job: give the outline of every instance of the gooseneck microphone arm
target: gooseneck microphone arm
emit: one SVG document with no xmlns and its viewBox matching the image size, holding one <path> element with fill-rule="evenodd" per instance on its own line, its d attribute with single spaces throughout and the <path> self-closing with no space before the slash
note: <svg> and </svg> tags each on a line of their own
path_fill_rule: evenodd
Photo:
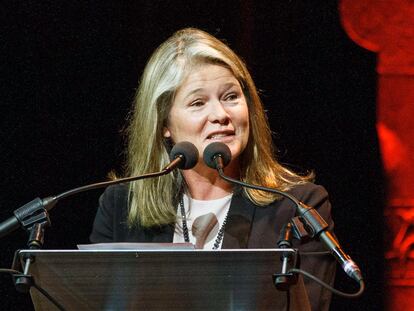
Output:
<svg viewBox="0 0 414 311">
<path fill-rule="evenodd" d="M 102 182 L 87 185 L 75 188 L 54 196 L 50 196 L 43 199 L 37 198 L 15 210 L 12 217 L 0 223 L 0 238 L 8 234 L 22 226 L 26 228 L 32 223 L 26 223 L 25 220 L 30 216 L 41 212 L 45 210 L 50 211 L 56 204 L 60 200 L 67 197 L 83 192 L 95 189 L 107 187 L 107 186 L 121 183 L 130 182 L 137 180 L 165 175 L 171 172 L 171 168 L 165 167 L 161 172 L 150 173 L 137 176 Z M 175 161 L 179 161 L 178 157 Z"/>
<path fill-rule="evenodd" d="M 130 182 L 142 179 L 158 177 L 169 174 L 174 168 L 187 169 L 194 167 L 198 159 L 198 152 L 195 146 L 188 142 L 180 142 L 175 145 L 171 151 L 170 156 L 171 162 L 160 171 L 151 173 L 109 181 L 96 183 L 83 186 L 64 192 L 55 196 L 50 196 L 43 199 L 37 198 L 17 209 L 12 213 L 15 215 L 0 223 L 0 238 L 21 227 L 28 229 L 41 219 L 45 220 L 49 225 L 50 223 L 47 214 L 56 204 L 60 200 L 78 193 L 100 188 L 103 188 L 111 185 Z"/>
<path fill-rule="evenodd" d="M 204 160 L 208 166 L 217 170 L 221 178 L 231 183 L 240 185 L 244 187 L 273 193 L 280 195 L 290 200 L 295 204 L 297 213 L 304 223 L 305 229 L 307 230 L 311 237 L 318 237 L 320 241 L 324 244 L 340 264 L 347 275 L 349 276 L 358 282 L 362 282 L 363 279 L 361 271 L 354 261 L 342 249 L 339 243 L 333 235 L 327 230 L 328 225 L 319 213 L 312 207 L 308 206 L 290 194 L 276 189 L 250 184 L 234 179 L 225 175 L 223 169 L 231 160 L 231 153 L 229 148 L 224 143 L 216 142 L 207 146 L 203 155 Z"/>
<path fill-rule="evenodd" d="M 148 173 L 142 175 L 124 178 L 103 182 L 96 183 L 83 186 L 69 190 L 60 194 L 56 196 L 50 197 L 43 199 L 44 205 L 47 210 L 49 210 L 54 207 L 55 203 L 61 199 L 74 195 L 78 193 L 87 191 L 95 189 L 103 188 L 111 185 L 130 182 L 142 179 L 151 178 L 162 176 L 168 174 L 176 167 L 178 162 L 181 161 L 181 155 L 175 159 L 159 172 Z"/>
<path fill-rule="evenodd" d="M 176 168 L 187 169 L 194 167 L 197 161 L 198 157 L 198 152 L 194 145 L 188 142 L 182 142 L 175 145 L 170 154 L 170 158 L 171 162 L 158 172 L 149 173 L 137 176 L 124 178 L 111 181 L 101 182 L 88 185 L 69 190 L 54 197 L 49 197 L 44 200 L 46 209 L 49 210 L 53 207 L 58 200 L 71 196 L 78 193 L 90 190 L 107 187 L 107 186 L 122 183 L 126 183 L 142 179 L 158 177 L 168 174 Z"/>
</svg>

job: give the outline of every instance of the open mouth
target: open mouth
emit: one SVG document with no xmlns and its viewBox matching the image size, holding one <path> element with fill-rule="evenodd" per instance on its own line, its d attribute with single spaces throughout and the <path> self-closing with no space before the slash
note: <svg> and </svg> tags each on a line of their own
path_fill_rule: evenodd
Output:
<svg viewBox="0 0 414 311">
<path fill-rule="evenodd" d="M 207 139 L 212 140 L 220 140 L 228 138 L 232 138 L 235 135 L 233 131 L 231 131 L 227 132 L 213 133 L 208 136 Z"/>
</svg>

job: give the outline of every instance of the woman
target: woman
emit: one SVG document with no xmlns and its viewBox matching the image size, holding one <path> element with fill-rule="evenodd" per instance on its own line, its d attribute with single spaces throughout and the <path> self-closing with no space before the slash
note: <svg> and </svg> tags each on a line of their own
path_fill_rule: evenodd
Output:
<svg viewBox="0 0 414 311">
<path fill-rule="evenodd" d="M 321 187 L 310 183 L 312 176 L 300 176 L 282 166 L 275 160 L 270 131 L 256 88 L 245 65 L 231 49 L 214 37 L 202 31 L 189 28 L 177 32 L 156 50 L 146 66 L 136 97 L 128 131 L 128 144 L 127 177 L 160 170 L 169 163 L 169 152 L 174 144 L 183 141 L 191 141 L 199 151 L 200 159 L 193 169 L 175 172 L 163 177 L 138 181 L 130 184 L 108 188 L 102 196 L 91 236 L 91 242 L 191 242 L 200 248 L 209 249 L 232 248 L 276 248 L 280 228 L 296 215 L 290 202 L 270 193 L 238 188 L 220 178 L 216 171 L 206 166 L 201 158 L 206 145 L 217 141 L 225 143 L 231 150 L 232 160 L 225 170 L 226 175 L 249 183 L 262 185 L 289 192 L 305 203 L 316 208 L 333 229 L 333 223 L 330 216 L 330 206 L 326 191 Z M 303 258 L 301 267 L 330 283 L 334 281 L 334 263 L 328 258 L 307 256 Z M 313 283 L 309 283 L 307 287 L 313 310 L 323 310 L 329 307 L 330 294 Z M 303 251 L 319 251 L 324 249 L 320 243 L 314 241 L 294 246 Z"/>
</svg>

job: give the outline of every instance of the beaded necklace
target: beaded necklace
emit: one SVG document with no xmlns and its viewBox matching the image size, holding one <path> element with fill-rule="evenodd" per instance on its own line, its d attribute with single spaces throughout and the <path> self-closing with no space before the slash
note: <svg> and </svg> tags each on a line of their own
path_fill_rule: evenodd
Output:
<svg viewBox="0 0 414 311">
<path fill-rule="evenodd" d="M 183 197 L 181 196 L 179 204 L 180 204 L 180 209 L 182 221 L 183 233 L 184 238 L 185 242 L 189 243 L 190 242 L 189 235 L 189 231 L 188 231 L 186 215 L 184 206 Z M 227 214 L 225 218 L 221 227 L 220 228 L 213 246 L 213 250 L 217 250 L 219 247 L 224 235 L 224 231 L 227 220 L 228 214 Z"/>
</svg>

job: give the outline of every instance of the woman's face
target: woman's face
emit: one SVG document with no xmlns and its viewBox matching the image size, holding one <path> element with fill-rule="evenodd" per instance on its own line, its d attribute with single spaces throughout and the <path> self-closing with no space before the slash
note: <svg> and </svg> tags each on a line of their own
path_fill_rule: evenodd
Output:
<svg viewBox="0 0 414 311">
<path fill-rule="evenodd" d="M 245 148 L 249 137 L 249 114 L 246 100 L 239 83 L 230 70 L 219 65 L 205 64 L 194 68 L 177 91 L 169 115 L 167 125 L 164 129 L 164 137 L 170 137 L 174 142 L 189 141 L 197 147 L 201 157 L 206 146 L 213 142 L 223 142 L 230 148 L 233 160 L 238 158 Z"/>
</svg>

